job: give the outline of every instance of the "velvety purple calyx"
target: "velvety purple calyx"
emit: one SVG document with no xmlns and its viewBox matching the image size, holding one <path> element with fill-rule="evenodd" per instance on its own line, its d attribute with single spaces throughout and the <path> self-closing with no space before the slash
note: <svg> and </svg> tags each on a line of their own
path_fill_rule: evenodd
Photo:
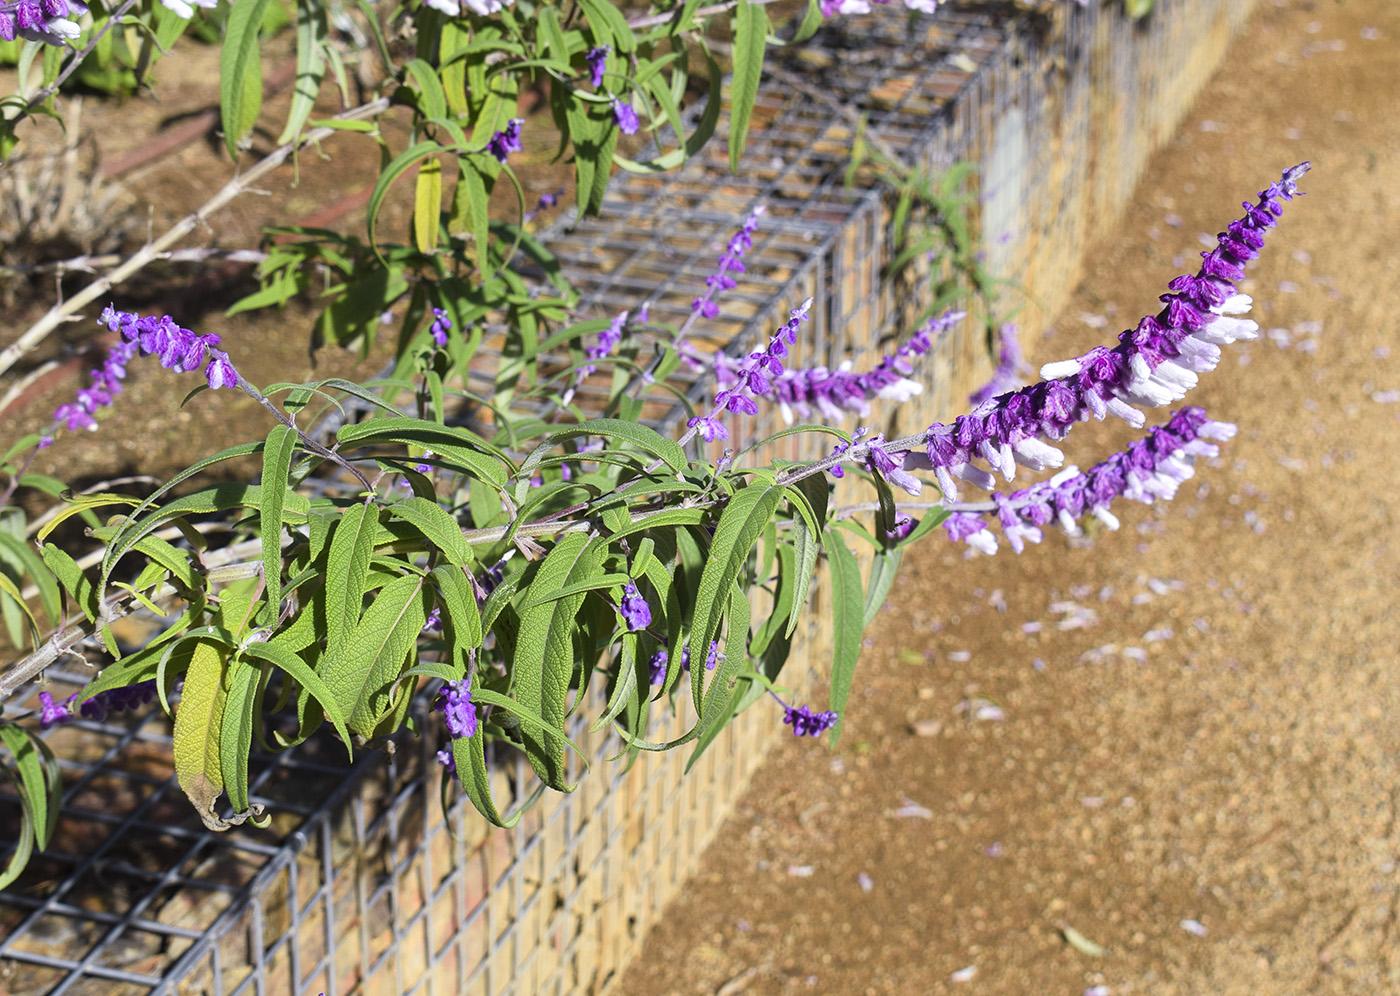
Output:
<svg viewBox="0 0 1400 996">
<path fill-rule="evenodd" d="M 467 680 L 454 680 L 444 685 L 433 705 L 433 710 L 444 713 L 444 723 L 449 733 L 453 738 L 470 737 L 476 733 L 478 725 L 475 707 L 472 701 Z"/>
<path fill-rule="evenodd" d="M 636 134 L 640 127 L 640 122 L 635 110 L 630 103 L 614 97 L 611 104 L 611 109 L 615 123 L 620 131 L 626 135 Z"/>
<path fill-rule="evenodd" d="M 636 631 L 644 629 L 651 624 L 652 616 L 648 602 L 640 593 L 633 581 L 629 580 L 624 586 L 622 599 L 619 609 L 630 631 Z"/>
<path fill-rule="evenodd" d="M 448 340 L 448 332 L 452 329 L 453 324 L 449 314 L 445 309 L 435 306 L 432 310 L 433 320 L 429 328 L 430 334 L 438 347 L 446 347 Z"/>
<path fill-rule="evenodd" d="M 648 663 L 650 684 L 655 685 L 663 684 L 665 680 L 669 662 L 669 654 L 664 648 L 658 650 L 653 654 Z M 689 649 L 683 646 L 680 657 L 680 668 L 684 671 L 689 671 Z"/>
<path fill-rule="evenodd" d="M 59 723 L 66 722 L 72 717 L 65 703 L 55 703 L 51 694 L 47 691 L 41 691 L 38 696 L 40 704 L 40 715 L 39 720 L 41 729 L 46 730 Z"/>
<path fill-rule="evenodd" d="M 602 87 L 606 68 L 607 57 L 611 50 L 611 46 L 601 46 L 591 49 L 585 56 L 585 61 L 590 77 L 590 82 L 595 89 Z"/>
<path fill-rule="evenodd" d="M 496 132 L 488 142 L 487 151 L 501 163 L 505 164 L 510 153 L 523 151 L 523 146 L 520 140 L 524 119 L 517 118 L 509 121 L 505 129 Z"/>
<path fill-rule="evenodd" d="M 878 434 L 868 443 L 867 458 L 867 465 L 870 470 L 877 472 L 893 484 L 903 489 L 911 495 L 918 496 L 922 489 L 922 483 L 916 477 L 904 470 L 904 454 L 891 454 L 887 451 L 883 434 Z"/>
<path fill-rule="evenodd" d="M 809 706 L 804 705 L 800 707 L 785 706 L 784 724 L 793 727 L 794 735 L 799 737 L 806 736 L 816 737 L 835 725 L 839 717 L 833 710 L 814 714 Z"/>
<path fill-rule="evenodd" d="M 453 752 L 447 748 L 438 750 L 435 756 L 436 763 L 443 767 L 450 773 L 455 773 L 456 769 L 456 764 Z"/>
</svg>

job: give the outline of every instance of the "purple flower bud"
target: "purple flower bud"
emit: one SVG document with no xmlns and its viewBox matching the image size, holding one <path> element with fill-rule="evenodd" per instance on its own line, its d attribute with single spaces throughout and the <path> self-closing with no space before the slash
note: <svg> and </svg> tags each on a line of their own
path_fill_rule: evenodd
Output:
<svg viewBox="0 0 1400 996">
<path fill-rule="evenodd" d="M 14 12 L 18 28 L 35 31 L 43 29 L 45 25 L 43 12 L 40 4 L 29 0 L 22 0 L 14 6 Z"/>
<path fill-rule="evenodd" d="M 432 311 L 434 319 L 430 327 L 430 333 L 438 347 L 445 347 L 447 343 L 447 333 L 453 326 L 449 314 L 445 309 L 434 307 Z"/>
<path fill-rule="evenodd" d="M 814 714 L 808 705 L 799 707 L 785 706 L 784 724 L 792 726 L 795 736 L 817 736 L 834 726 L 839 717 L 836 712 L 830 711 Z"/>
<path fill-rule="evenodd" d="M 706 442 L 713 442 L 717 439 L 729 439 L 729 433 L 721 421 L 713 417 L 695 417 L 688 420 L 687 424 L 688 428 L 695 428 Z"/>
<path fill-rule="evenodd" d="M 435 756 L 436 762 L 443 767 L 449 772 L 455 773 L 456 769 L 455 757 L 453 753 L 450 749 L 445 748 L 439 750 Z"/>
<path fill-rule="evenodd" d="M 477 716 L 470 694 L 470 690 L 465 680 L 456 680 L 444 685 L 433 705 L 433 710 L 444 712 L 444 722 L 451 737 L 470 737 L 476 733 L 478 726 Z"/>
<path fill-rule="evenodd" d="M 9 42 L 15 40 L 17 27 L 15 17 L 8 11 L 0 10 L 0 40 Z"/>
<path fill-rule="evenodd" d="M 591 49 L 585 56 L 585 62 L 589 72 L 592 86 L 596 89 L 603 85 L 607 56 L 611 50 L 611 46 L 602 46 Z"/>
</svg>

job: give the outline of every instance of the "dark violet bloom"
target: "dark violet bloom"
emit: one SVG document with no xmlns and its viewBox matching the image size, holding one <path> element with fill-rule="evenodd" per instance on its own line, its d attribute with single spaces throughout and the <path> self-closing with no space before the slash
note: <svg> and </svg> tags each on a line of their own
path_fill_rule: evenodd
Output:
<svg viewBox="0 0 1400 996">
<path fill-rule="evenodd" d="M 724 655 L 719 653 L 719 646 L 717 641 L 712 641 L 709 650 L 705 663 L 706 670 L 714 670 L 719 663 L 724 660 Z"/>
<path fill-rule="evenodd" d="M 1062 440 L 1076 422 L 1113 414 L 1139 429 L 1146 420 L 1139 408 L 1164 406 L 1180 400 L 1196 383 L 1200 374 L 1216 368 L 1224 344 L 1257 337 L 1257 323 L 1240 317 L 1253 303 L 1235 287 L 1288 201 L 1298 194 L 1297 182 L 1310 166 L 1304 163 L 1283 172 L 1282 179 L 1261 192 L 1258 204 L 1246 203 L 1246 214 L 1217 236 L 1218 246 L 1202 254 L 1204 260 L 1198 274 L 1177 277 L 1168 284 L 1173 292 L 1162 296 L 1164 309 L 1120 334 L 1117 347 L 1098 347 L 1079 357 L 1042 366 L 1039 383 L 992 397 L 949 425 L 935 424 L 927 430 L 926 466 L 931 467 L 945 496 L 957 500 L 957 478 L 991 491 L 995 484 L 994 473 L 1012 481 L 1018 464 L 1037 470 L 1062 466 L 1064 454 L 1046 441 Z M 972 462 L 985 461 L 991 473 Z"/>
<path fill-rule="evenodd" d="M 49 691 L 41 691 L 38 697 L 41 705 L 40 726 L 42 730 L 46 730 L 57 724 L 65 722 L 72 717 L 66 703 L 55 703 Z"/>
<path fill-rule="evenodd" d="M 41 437 L 40 449 L 52 444 L 54 432 L 60 424 L 72 432 L 80 429 L 97 430 L 98 424 L 94 416 L 98 409 L 112 405 L 114 397 L 122 392 L 122 381 L 126 375 L 126 365 L 136 356 L 138 347 L 133 341 L 119 341 L 110 348 L 101 369 L 91 373 L 92 386 L 76 392 L 76 401 L 59 406 L 54 413 L 55 424 Z"/>
<path fill-rule="evenodd" d="M 435 606 L 429 614 L 421 631 L 422 634 L 437 634 L 442 632 L 441 608 Z"/>
<path fill-rule="evenodd" d="M 541 213 L 554 207 L 558 204 L 560 198 L 565 192 L 563 187 L 551 193 L 545 193 L 540 195 L 534 208 L 523 216 L 523 221 L 528 223 Z"/>
<path fill-rule="evenodd" d="M 435 307 L 431 310 L 434 319 L 430 327 L 430 333 L 439 348 L 447 346 L 448 333 L 454 325 L 446 309 Z"/>
<path fill-rule="evenodd" d="M 630 630 L 635 631 L 644 629 L 653 621 L 649 605 L 646 599 L 641 595 L 633 581 L 629 580 L 624 586 L 620 611 Z"/>
<path fill-rule="evenodd" d="M 653 685 L 659 685 L 664 683 L 668 666 L 669 658 L 668 651 L 663 648 L 656 651 L 649 660 L 649 682 Z M 683 671 L 689 671 L 689 648 L 682 648 L 680 659 L 680 666 Z"/>
<path fill-rule="evenodd" d="M 467 680 L 457 680 L 445 683 L 434 703 L 433 710 L 444 712 L 444 722 L 449 733 L 453 738 L 462 737 L 470 737 L 476 733 L 478 724 L 477 717 Z"/>
<path fill-rule="evenodd" d="M 509 153 L 518 152 L 524 150 L 520 138 L 524 120 L 516 118 L 509 121 L 505 129 L 495 133 L 488 143 L 487 151 L 502 164 L 506 164 Z"/>
<path fill-rule="evenodd" d="M 456 769 L 455 757 L 451 749 L 445 748 L 439 750 L 436 754 L 436 762 L 443 767 L 449 772 L 455 773 Z"/>
<path fill-rule="evenodd" d="M 204 373 L 211 389 L 238 385 L 239 377 L 226 353 L 216 348 L 222 341 L 217 334 L 201 335 L 181 327 L 168 315 L 143 317 L 131 312 L 121 312 L 108 305 L 98 320 L 111 331 L 120 333 L 134 352 L 137 348 L 143 356 L 157 356 L 162 365 L 177 372 L 196 370 L 209 357 Z M 118 362 L 114 366 L 122 371 L 116 376 L 109 376 L 102 386 L 111 394 L 119 393 L 119 386 L 114 390 L 113 385 L 124 373 L 124 363 Z"/>
<path fill-rule="evenodd" d="M 799 707 L 785 706 L 784 724 L 792 726 L 795 736 L 818 736 L 833 726 L 839 718 L 836 712 L 830 711 L 814 714 L 808 705 Z"/>
<path fill-rule="evenodd" d="M 97 722 L 105 720 L 109 713 L 120 713 L 136 710 L 153 702 L 156 696 L 156 682 L 152 679 L 131 685 L 111 689 L 98 693 L 82 703 L 77 712 L 82 718 Z M 62 703 L 61 707 L 71 715 L 79 693 L 75 693 Z"/>
<path fill-rule="evenodd" d="M 585 62 L 590 75 L 590 80 L 593 87 L 597 89 L 602 87 L 608 55 L 611 51 L 611 46 L 601 46 L 591 49 L 585 56 Z"/>
<path fill-rule="evenodd" d="M 614 120 L 620 131 L 626 135 L 636 134 L 640 127 L 640 122 L 634 109 L 629 103 L 614 96 L 611 104 L 611 108 Z"/>
</svg>

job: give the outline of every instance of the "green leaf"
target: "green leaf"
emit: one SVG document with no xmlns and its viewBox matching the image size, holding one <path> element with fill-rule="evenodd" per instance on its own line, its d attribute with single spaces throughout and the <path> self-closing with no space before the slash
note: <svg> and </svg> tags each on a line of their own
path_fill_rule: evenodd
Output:
<svg viewBox="0 0 1400 996">
<path fill-rule="evenodd" d="M 437 566 L 429 575 L 429 580 L 435 586 L 439 599 L 446 608 L 452 636 L 449 648 L 460 660 L 469 651 L 481 647 L 483 638 L 483 631 L 480 612 L 470 583 L 460 568 L 449 564 Z"/>
<path fill-rule="evenodd" d="M 357 503 L 343 513 L 337 525 L 328 554 L 326 588 L 327 659 L 337 663 L 345 652 L 347 643 L 360 618 L 378 516 L 376 507 L 366 503 Z"/>
<path fill-rule="evenodd" d="M 383 587 L 365 612 L 346 647 L 338 657 L 329 653 L 321 672 L 342 711 L 349 716 L 349 728 L 370 737 L 392 703 L 392 689 L 412 652 L 425 621 L 424 579 L 415 573 L 399 578 Z"/>
<path fill-rule="evenodd" d="M 323 709 L 327 718 L 333 723 L 353 760 L 351 735 L 346 725 L 346 716 L 337 701 L 334 694 L 321 677 L 295 652 L 273 642 L 252 641 L 243 650 L 244 655 L 267 661 L 280 669 L 297 681 Z"/>
<path fill-rule="evenodd" d="M 242 0 L 229 8 L 224 41 L 220 51 L 220 97 L 221 115 L 226 147 L 234 161 L 238 159 L 238 144 L 252 127 L 261 109 L 262 85 L 259 46 L 258 42 L 264 14 L 270 0 Z"/>
<path fill-rule="evenodd" d="M 631 443 L 652 456 L 662 460 L 671 470 L 678 474 L 683 473 L 688 465 L 684 451 L 675 441 L 662 436 L 650 427 L 619 419 L 598 418 L 552 433 L 532 454 L 537 464 L 542 456 L 564 441 L 582 436 L 596 435 Z M 534 466 L 528 459 L 521 469 L 522 474 Z"/>
<path fill-rule="evenodd" d="M 219 755 L 221 774 L 230 803 L 236 814 L 249 811 L 248 788 L 248 767 L 261 671 L 236 656 L 231 662 L 227 671 L 225 699 L 219 734 Z"/>
<path fill-rule="evenodd" d="M 433 67 L 421 58 L 415 58 L 407 63 L 403 68 L 406 80 L 410 80 L 416 89 L 418 109 L 422 117 L 429 119 L 448 117 L 448 107 L 446 94 Z"/>
<path fill-rule="evenodd" d="M 879 612 L 897 576 L 903 553 L 903 547 L 876 551 L 872 562 L 870 577 L 866 593 L 863 616 L 863 628 L 868 628 Z"/>
<path fill-rule="evenodd" d="M 46 848 L 52 838 L 59 814 L 62 789 L 62 780 L 56 757 L 48 746 L 38 735 L 13 724 L 0 724 L 0 738 L 10 750 L 20 776 L 21 794 L 27 803 L 34 822 L 33 833 L 39 849 Z"/>
<path fill-rule="evenodd" d="M 296 0 L 297 40 L 296 76 L 286 126 L 276 142 L 280 145 L 289 142 L 301 131 L 314 107 L 326 71 L 327 61 L 325 49 L 329 36 L 326 5 L 316 0 Z"/>
<path fill-rule="evenodd" d="M 705 671 L 703 664 L 708 654 L 710 642 L 715 639 L 729 591 L 738 578 L 757 538 L 772 518 L 785 491 L 784 487 L 755 483 L 733 494 L 717 524 L 695 598 L 689 641 L 693 698 L 696 709 L 703 715 L 702 694 Z"/>
<path fill-rule="evenodd" d="M 52 544 L 45 544 L 40 547 L 40 552 L 46 565 L 64 588 L 75 607 L 84 614 L 89 621 L 95 621 L 99 613 L 95 589 L 72 557 L 60 548 Z"/>
<path fill-rule="evenodd" d="M 419 252 L 428 255 L 435 251 L 438 245 L 441 213 L 442 185 L 442 169 L 440 159 L 434 158 L 420 165 L 415 185 L 415 202 L 413 224 L 415 245 Z"/>
<path fill-rule="evenodd" d="M 838 742 L 844 723 L 845 713 L 864 630 L 862 589 L 857 561 L 841 536 L 828 531 L 826 547 L 831 571 L 832 588 L 831 597 L 833 617 L 833 658 L 830 682 L 830 709 L 838 713 L 838 719 L 831 732 L 830 743 L 834 746 Z"/>
<path fill-rule="evenodd" d="M 386 510 L 392 516 L 410 523 L 444 555 L 450 564 L 462 569 L 476 564 L 476 559 L 462 532 L 462 526 L 444 509 L 436 502 L 420 496 L 414 496 L 388 506 Z"/>
<path fill-rule="evenodd" d="M 178 709 L 175 716 L 172 751 L 178 782 L 208 827 L 219 830 L 227 825 L 214 811 L 213 805 L 224 789 L 219 747 L 226 693 L 224 682 L 227 649 L 221 644 L 201 638 L 193 646 Z"/>
<path fill-rule="evenodd" d="M 575 666 L 573 633 L 584 594 L 574 594 L 519 610 L 520 628 L 511 670 L 511 693 L 523 708 L 538 714 L 546 725 L 562 726 L 568 692 Z M 553 592 L 591 577 L 599 570 L 600 546 L 581 533 L 571 533 L 561 538 L 536 568 L 527 590 Z M 542 726 L 521 727 L 527 755 L 538 776 L 548 785 L 562 791 L 572 790 L 565 780 L 564 741 Z"/>
<path fill-rule="evenodd" d="M 21 805 L 21 817 L 18 836 L 9 859 L 0 873 L 0 889 L 6 888 L 16 881 L 23 872 L 33 854 L 35 839 L 35 820 L 30 801 L 22 783 L 8 764 L 0 763 L 0 771 L 14 786 Z"/>
<path fill-rule="evenodd" d="M 54 576 L 36 551 L 24 541 L 7 532 L 0 531 L 0 545 L 6 548 L 10 558 L 23 566 L 25 575 L 38 587 L 41 604 L 52 626 L 57 626 L 61 618 L 61 598 L 59 585 Z"/>
<path fill-rule="evenodd" d="M 730 101 L 729 160 L 731 172 L 737 173 L 746 145 L 750 120 L 756 99 L 762 72 L 768 26 L 766 13 L 748 0 L 737 0 L 735 8 L 733 56 Z"/>
<path fill-rule="evenodd" d="M 452 740 L 451 745 L 458 778 L 469 799 L 480 814 L 496 827 L 510 828 L 516 825 L 524 811 L 523 805 L 510 817 L 502 816 L 495 805 L 490 789 L 490 773 L 487 768 L 484 755 L 484 736 L 479 728 L 477 733 L 470 737 L 459 737 Z"/>
<path fill-rule="evenodd" d="M 422 160 L 448 150 L 435 141 L 421 141 L 401 153 L 381 169 L 379 177 L 372 192 L 368 207 L 367 233 L 370 246 L 380 259 L 385 260 L 379 249 L 376 233 L 378 217 L 383 201 L 393 183 L 407 170 Z"/>
<path fill-rule="evenodd" d="M 437 461 L 485 481 L 500 490 L 516 469 L 503 455 L 473 434 L 418 418 L 376 418 L 369 421 L 343 427 L 337 435 L 342 447 L 370 445 L 376 443 L 401 443 L 405 445 L 419 445 L 432 450 L 441 458 Z"/>
<path fill-rule="evenodd" d="M 259 508 L 261 547 L 266 597 L 262 623 L 268 626 L 279 617 L 281 601 L 282 548 L 281 539 L 288 475 L 297 440 L 295 430 L 279 424 L 270 431 L 264 444 L 262 474 L 262 501 Z"/>
<path fill-rule="evenodd" d="M 748 663 L 748 641 L 752 609 L 743 590 L 736 582 L 730 590 L 728 621 L 729 628 L 724 651 L 724 661 L 719 664 L 705 696 L 696 730 L 697 745 L 687 764 L 686 771 L 691 768 L 733 715 L 739 693 L 736 688 L 737 675 Z"/>
<path fill-rule="evenodd" d="M 590 28 L 596 38 L 600 39 L 599 44 L 611 44 L 624 56 L 636 50 L 632 31 L 621 11 L 608 0 L 581 0 L 581 4 L 587 16 Z"/>
</svg>

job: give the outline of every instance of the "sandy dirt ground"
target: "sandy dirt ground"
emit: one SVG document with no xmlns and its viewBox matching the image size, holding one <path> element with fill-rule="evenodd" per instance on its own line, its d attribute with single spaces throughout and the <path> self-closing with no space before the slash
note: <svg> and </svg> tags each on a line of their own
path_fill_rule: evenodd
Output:
<svg viewBox="0 0 1400 996">
<path fill-rule="evenodd" d="M 618 995 L 827 993 L 838 994 L 1360 994 L 1400 992 L 1400 828 L 1400 677 L 1395 600 L 1400 502 L 1391 480 L 1400 470 L 1400 8 L 1393 0 L 1268 0 L 1174 140 L 1151 162 L 1133 206 L 1111 238 L 1093 248 L 1089 274 L 1048 338 L 1030 350 L 1036 363 L 1077 354 L 1136 322 L 1176 274 L 1196 270 L 1198 245 L 1238 213 L 1238 204 L 1301 159 L 1315 164 L 1248 282 L 1264 336 L 1235 348 L 1189 399 L 1241 431 L 1170 506 L 1126 508 L 1123 530 L 1072 542 L 1057 533 L 1023 555 L 970 560 L 937 539 L 910 554 L 902 581 L 870 634 L 839 749 L 788 739 L 764 768 L 617 990 Z M 1069 438 L 1070 458 L 1087 467 L 1130 438 L 1122 427 L 1086 426 Z M 969 719 L 987 704 L 1001 708 L 1002 721 Z"/>
</svg>

